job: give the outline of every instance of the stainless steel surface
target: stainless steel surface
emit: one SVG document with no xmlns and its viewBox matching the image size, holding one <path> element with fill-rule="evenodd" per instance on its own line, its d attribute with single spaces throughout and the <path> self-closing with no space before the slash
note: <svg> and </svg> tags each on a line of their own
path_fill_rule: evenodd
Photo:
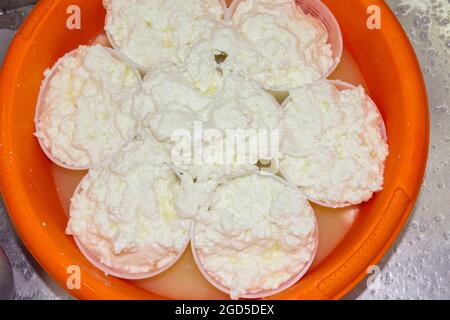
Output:
<svg viewBox="0 0 450 320">
<path fill-rule="evenodd" d="M 4 29 L 16 31 L 19 28 L 23 20 L 29 12 L 30 6 L 24 6 L 15 7 L 9 6 L 10 1 L 4 1 L 0 0 L 0 29 Z M 1 45 L 2 49 L 6 49 L 6 44 L 2 40 Z M 33 1 L 28 1 L 29 3 Z"/>
<path fill-rule="evenodd" d="M 450 112 L 449 108 L 450 98 L 450 54 L 450 0 L 387 0 L 408 34 L 420 61 L 428 89 L 431 121 L 431 130 L 430 157 L 422 191 L 414 210 L 400 237 L 379 265 L 381 272 L 368 289 L 365 279 L 345 298 L 350 299 L 450 299 L 450 170 L 449 166 L 450 156 Z M 53 283 L 24 248 L 14 232 L 2 203 L 0 203 L 0 241 L 11 261 L 15 280 L 15 299 L 64 299 L 69 297 L 63 290 Z M 0 61 L 9 42 L 29 8 L 6 12 L 0 11 Z M 0 1 L 0 9 L 5 2 Z"/>
<path fill-rule="evenodd" d="M 449 60 L 450 42 L 450 0 L 388 0 L 387 2 L 396 14 L 410 38 L 422 67 L 428 91 L 431 128 L 429 159 L 424 184 L 414 210 L 400 237 L 380 263 L 381 273 L 375 286 L 368 289 L 365 281 L 361 282 L 346 298 L 351 299 L 450 299 L 450 170 L 449 166 L 450 156 L 450 112 L 449 108 L 450 98 L 450 64 Z"/>
<path fill-rule="evenodd" d="M 8 300 L 12 299 L 13 295 L 14 289 L 13 275 L 10 263 L 8 258 L 0 246 L 0 300 Z"/>
<path fill-rule="evenodd" d="M 55 284 L 41 267 L 36 262 L 26 249 L 16 234 L 12 225 L 1 198 L 0 199 L 0 244 L 5 251 L 11 263 L 14 279 L 14 299 L 65 299 L 70 297 L 62 288 Z M 6 6 L 6 1 L 0 0 L 0 64 L 3 59 L 9 44 L 13 37 L 15 32 L 20 26 L 23 20 L 31 10 L 31 6 L 12 9 Z M 33 2 L 37 1 L 28 1 L 28 3 Z"/>
<path fill-rule="evenodd" d="M 37 2 L 35 1 L 37 0 L 4 0 L 0 1 L 0 9 L 10 9 L 19 8 L 27 6 L 32 5 Z"/>
</svg>

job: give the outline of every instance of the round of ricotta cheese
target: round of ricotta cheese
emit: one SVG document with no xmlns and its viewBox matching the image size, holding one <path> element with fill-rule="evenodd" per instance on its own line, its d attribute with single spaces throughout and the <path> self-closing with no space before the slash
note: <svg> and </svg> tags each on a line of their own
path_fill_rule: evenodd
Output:
<svg viewBox="0 0 450 320">
<path fill-rule="evenodd" d="M 230 75 L 224 79 L 223 88 L 214 101 L 214 105 L 209 112 L 209 120 L 212 127 L 219 130 L 223 133 L 223 138 L 221 142 L 225 145 L 225 161 L 237 164 L 255 164 L 260 160 L 278 160 L 279 155 L 280 127 L 280 122 L 283 114 L 280 106 L 274 97 L 261 88 L 252 80 L 236 75 Z"/>
<path fill-rule="evenodd" d="M 214 100 L 215 105 L 210 111 L 210 118 L 213 126 L 222 130 L 231 129 L 252 129 L 256 130 L 265 129 L 275 129 L 279 127 L 283 112 L 276 99 L 252 80 L 238 75 L 231 75 L 224 78 L 223 89 L 219 92 Z"/>
<path fill-rule="evenodd" d="M 212 99 L 208 98 L 195 89 L 184 75 L 172 64 L 163 64 L 151 68 L 144 78 L 142 85 L 142 91 L 135 100 L 135 104 L 133 110 L 135 117 L 141 120 L 142 125 L 149 128 L 152 132 L 153 136 L 162 142 L 171 142 L 171 137 L 175 130 L 180 129 L 192 130 L 194 126 L 195 121 L 206 121 L 208 109 L 212 103 Z"/>
<path fill-rule="evenodd" d="M 185 173 L 182 180 L 182 193 L 179 198 L 182 204 L 188 204 L 188 207 L 178 206 L 185 216 L 195 215 L 196 211 L 191 209 L 197 207 L 209 193 L 214 185 L 223 180 L 258 172 L 257 162 L 261 157 L 268 158 L 272 144 L 272 133 L 279 134 L 279 125 L 282 115 L 282 109 L 273 97 L 250 80 L 233 74 L 224 77 L 222 88 L 212 97 L 208 97 L 192 86 L 188 79 L 173 65 L 163 65 L 152 68 L 143 81 L 143 89 L 135 105 L 135 115 L 142 120 L 143 126 L 148 129 L 157 140 L 164 143 L 170 151 L 172 162 L 177 171 Z M 278 147 L 275 151 L 277 157 Z M 253 150 L 253 146 L 259 147 Z"/>
<path fill-rule="evenodd" d="M 259 61 L 259 53 L 253 49 L 251 43 L 247 41 L 234 25 L 218 25 L 210 32 L 209 37 L 205 37 L 193 44 L 186 56 L 184 64 L 185 73 L 196 89 L 200 90 L 204 94 L 208 96 L 212 96 L 223 90 L 224 79 L 231 74 L 247 75 L 251 65 L 258 65 Z"/>
<path fill-rule="evenodd" d="M 231 298 L 250 297 L 254 298 L 268 296 L 285 289 L 299 280 L 309 267 L 314 257 L 318 242 L 317 237 L 317 224 L 313 210 L 300 190 L 287 184 L 281 178 L 255 175 L 250 175 L 225 182 L 216 188 L 209 201 L 202 209 L 194 224 L 192 238 L 193 253 L 200 270 L 210 282 L 223 291 L 229 293 Z"/>
<path fill-rule="evenodd" d="M 278 142 L 279 127 L 282 114 L 282 108 L 273 97 L 252 81 L 240 76 L 232 74 L 224 77 L 221 89 L 210 98 L 195 88 L 183 73 L 179 72 L 175 66 L 167 65 L 153 67 L 143 80 L 143 90 L 135 101 L 134 112 L 135 116 L 140 119 L 144 127 L 150 130 L 153 136 L 161 142 L 165 143 L 171 152 L 173 164 L 179 169 L 187 173 L 194 179 L 199 181 L 218 180 L 222 178 L 239 176 L 257 171 L 256 164 L 261 157 L 267 158 L 272 146 L 271 135 L 274 134 L 274 142 Z M 251 149 L 253 141 L 257 142 L 257 149 Z M 236 144 L 242 142 L 243 149 L 238 149 Z M 278 155 L 277 148 L 274 153 Z M 272 143 L 277 147 L 278 143 Z M 184 151 L 189 151 L 180 155 Z"/>
<path fill-rule="evenodd" d="M 370 199 L 374 193 L 383 189 L 384 163 L 388 153 L 388 147 L 383 131 L 383 120 L 377 108 L 361 86 L 352 89 L 338 90 L 332 82 L 322 80 L 290 91 L 290 96 L 284 105 L 284 117 L 281 123 L 282 132 L 284 138 L 281 146 L 282 158 L 280 164 L 283 175 L 302 189 L 306 196 L 316 203 L 332 207 L 340 207 L 359 204 Z"/>
<path fill-rule="evenodd" d="M 185 172 L 198 183 L 213 181 L 219 183 L 224 180 L 259 172 L 257 165 L 259 160 L 278 160 L 280 132 L 279 128 L 282 115 L 282 109 L 275 99 L 252 81 L 237 75 L 229 75 L 224 78 L 223 88 L 214 96 L 212 105 L 208 109 L 207 120 L 203 124 L 203 130 L 199 139 L 193 139 L 192 156 L 188 161 L 173 162 L 175 166 Z M 193 137 L 198 135 L 194 130 Z"/>
<path fill-rule="evenodd" d="M 121 61 L 116 53 L 111 49 L 96 45 L 92 46 L 82 46 L 61 58 L 51 70 L 46 71 L 36 111 L 36 134 L 43 148 L 56 163 L 72 169 L 82 169 L 89 168 L 115 153 L 131 139 L 136 130 L 136 122 L 131 113 L 134 96 L 140 89 L 140 77 L 135 69 Z"/>
<path fill-rule="evenodd" d="M 248 64 L 248 73 L 267 89 L 282 90 L 299 86 L 323 78 L 335 63 L 331 46 L 328 42 L 329 35 L 326 29 L 318 19 L 302 12 L 301 8 L 291 0 L 243 0 L 237 7 L 232 19 L 239 30 L 259 54 L 258 63 Z"/>
<path fill-rule="evenodd" d="M 191 221 L 178 216 L 175 206 L 175 201 L 181 183 L 169 166 L 170 158 L 166 147 L 149 136 L 140 133 L 112 159 L 106 163 L 91 169 L 80 184 L 71 201 L 70 216 L 66 233 L 75 236 L 85 251 L 104 267 L 103 270 L 113 275 L 121 277 L 147 277 L 155 275 L 170 267 L 181 255 L 189 242 Z"/>
<path fill-rule="evenodd" d="M 213 28 L 215 24 L 222 20 L 224 12 L 220 0 L 109 0 L 104 2 L 107 12 L 106 16 L 105 29 L 114 47 L 120 50 L 127 56 L 144 69 L 163 61 L 168 61 L 178 64 L 182 61 L 189 47 Z"/>
</svg>

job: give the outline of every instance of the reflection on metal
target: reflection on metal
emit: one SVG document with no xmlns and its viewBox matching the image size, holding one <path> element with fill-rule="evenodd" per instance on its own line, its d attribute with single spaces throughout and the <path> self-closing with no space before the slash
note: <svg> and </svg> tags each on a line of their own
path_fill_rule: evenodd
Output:
<svg viewBox="0 0 450 320">
<path fill-rule="evenodd" d="M 18 8 L 32 5 L 36 3 L 38 1 L 36 0 L 0 0 L 0 9 L 3 10 L 9 10 Z"/>
</svg>

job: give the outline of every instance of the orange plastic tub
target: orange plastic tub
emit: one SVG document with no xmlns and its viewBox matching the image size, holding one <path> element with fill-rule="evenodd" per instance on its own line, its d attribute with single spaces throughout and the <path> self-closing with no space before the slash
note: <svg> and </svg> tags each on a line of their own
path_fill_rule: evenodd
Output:
<svg viewBox="0 0 450 320">
<path fill-rule="evenodd" d="M 50 170 L 50 161 L 41 150 L 37 139 L 33 136 L 35 107 L 44 70 L 52 66 L 59 57 L 82 44 L 86 44 L 102 31 L 105 13 L 100 0 L 42 0 L 35 8 L 15 37 L 5 60 L 0 81 L 0 180 L 3 197 L 16 229 L 29 250 L 44 268 L 62 287 L 66 288 L 67 266 L 78 265 L 82 270 L 81 289 L 69 291 L 74 297 L 86 299 L 156 299 L 165 297 L 152 294 L 135 286 L 131 282 L 107 276 L 88 262 L 77 248 L 72 238 L 64 235 L 67 219 L 60 204 Z M 310 272 L 296 285 L 272 298 L 281 299 L 337 299 L 343 296 L 365 276 L 367 267 L 377 263 L 393 242 L 404 224 L 415 201 L 420 188 L 426 163 L 429 134 L 429 121 L 425 87 L 417 60 L 405 34 L 393 14 L 383 1 L 365 0 L 351 0 L 344 3 L 339 0 L 324 0 L 335 15 L 341 26 L 346 47 L 355 59 L 365 79 L 371 96 L 378 106 L 385 120 L 390 148 L 390 155 L 386 163 L 385 184 L 384 190 L 363 206 L 355 224 L 341 243 L 326 260 Z M 366 26 L 367 8 L 375 3 L 381 8 L 382 29 L 370 31 Z M 70 30 L 66 28 L 67 8 L 75 4 L 81 8 L 81 30 Z"/>
</svg>

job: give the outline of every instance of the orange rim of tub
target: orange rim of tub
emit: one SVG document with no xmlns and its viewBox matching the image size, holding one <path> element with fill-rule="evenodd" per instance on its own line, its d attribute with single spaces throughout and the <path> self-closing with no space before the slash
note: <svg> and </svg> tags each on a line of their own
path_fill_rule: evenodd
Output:
<svg viewBox="0 0 450 320">
<path fill-rule="evenodd" d="M 67 267 L 74 265 L 79 266 L 82 273 L 80 289 L 69 291 L 74 297 L 85 299 L 163 299 L 164 297 L 150 293 L 134 286 L 131 282 L 107 276 L 88 262 L 77 248 L 72 238 L 64 234 L 67 220 L 57 196 L 50 170 L 50 162 L 41 150 L 34 135 L 34 111 L 44 70 L 52 65 L 59 57 L 80 45 L 89 43 L 103 29 L 105 13 L 100 0 L 42 0 L 36 6 L 16 35 L 5 59 L 0 80 L 0 181 L 3 198 L 16 229 L 28 249 L 47 272 L 65 289 L 68 276 Z M 417 59 L 404 31 L 384 1 L 378 0 L 349 0 L 344 6 L 340 0 L 324 0 L 335 15 L 341 26 L 345 45 L 356 61 L 366 81 L 370 95 L 377 104 L 385 120 L 389 139 L 390 155 L 386 163 L 385 188 L 369 202 L 363 205 L 361 213 L 351 230 L 335 250 L 318 266 L 311 270 L 297 285 L 271 298 L 278 299 L 339 299 L 352 289 L 367 273 L 366 268 L 377 263 L 393 243 L 408 217 L 419 192 L 425 169 L 428 150 L 429 132 L 429 118 L 425 86 Z M 366 25 L 368 6 L 377 4 L 381 10 L 381 30 L 369 30 Z M 81 10 L 81 30 L 67 28 L 66 21 L 73 9 L 76 4 Z"/>
</svg>

